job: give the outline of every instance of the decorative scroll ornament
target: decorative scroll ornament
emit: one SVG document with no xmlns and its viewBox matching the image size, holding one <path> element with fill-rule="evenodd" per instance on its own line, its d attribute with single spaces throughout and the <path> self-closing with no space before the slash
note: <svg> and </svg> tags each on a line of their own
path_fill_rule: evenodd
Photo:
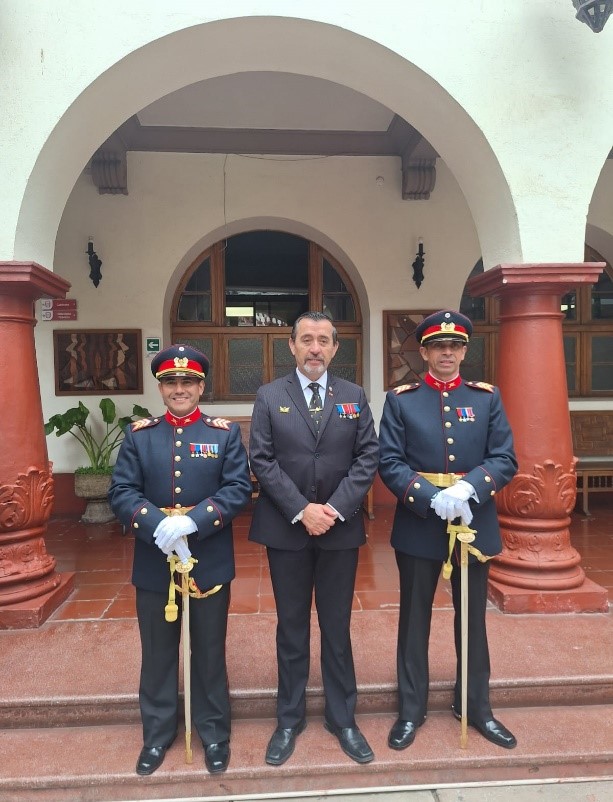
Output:
<svg viewBox="0 0 613 802">
<path fill-rule="evenodd" d="M 40 525 L 50 518 L 54 496 L 53 487 L 53 479 L 50 471 L 42 471 L 35 467 L 30 467 L 26 474 L 19 474 L 17 481 L 14 485 L 5 485 L 0 488 L 0 533 L 24 529 Z"/>
<path fill-rule="evenodd" d="M 578 460 L 574 457 L 569 470 L 551 460 L 547 460 L 541 465 L 534 465 L 533 474 L 518 473 L 510 484 L 505 487 L 497 496 L 497 505 L 500 511 L 513 517 L 556 518 L 563 514 L 570 515 L 575 505 L 576 497 L 576 484 L 575 465 Z"/>
<path fill-rule="evenodd" d="M 0 579 L 14 577 L 23 580 L 31 576 L 39 577 L 53 570 L 56 564 L 55 559 L 46 552 L 43 538 L 38 538 L 21 543 L 15 543 L 5 547 L 0 547 Z"/>
</svg>

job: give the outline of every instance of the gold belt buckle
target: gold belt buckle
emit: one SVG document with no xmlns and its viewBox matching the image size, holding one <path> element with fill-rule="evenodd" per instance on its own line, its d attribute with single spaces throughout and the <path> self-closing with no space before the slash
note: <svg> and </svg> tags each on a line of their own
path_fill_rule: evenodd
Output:
<svg viewBox="0 0 613 802">
<path fill-rule="evenodd" d="M 173 516 L 184 515 L 188 512 L 195 508 L 193 506 L 183 506 L 179 507 L 161 507 L 159 510 L 168 516 Z"/>
</svg>

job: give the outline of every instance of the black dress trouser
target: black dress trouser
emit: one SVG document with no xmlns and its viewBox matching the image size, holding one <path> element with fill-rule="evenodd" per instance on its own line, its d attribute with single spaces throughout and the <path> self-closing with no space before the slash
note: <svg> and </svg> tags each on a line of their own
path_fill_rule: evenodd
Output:
<svg viewBox="0 0 613 802">
<path fill-rule="evenodd" d="M 313 590 L 321 637 L 321 667 L 325 701 L 325 718 L 332 725 L 343 728 L 355 726 L 355 710 L 357 699 L 357 689 L 350 635 L 350 622 L 359 549 L 327 550 L 319 547 L 316 537 L 312 537 L 307 547 L 298 551 L 280 550 L 268 547 L 267 552 L 277 612 L 277 647 L 278 681 L 277 713 L 278 725 L 284 728 L 295 728 L 306 716 L 306 693 L 310 664 L 310 627 Z"/>
<path fill-rule="evenodd" d="M 168 598 L 166 594 L 136 589 L 136 606 L 141 642 L 142 657 L 139 694 L 144 746 L 168 746 L 177 733 L 179 714 L 179 652 L 181 632 L 181 598 L 178 599 L 179 613 L 177 622 L 166 622 L 164 612 Z M 204 599 L 190 598 L 191 680 L 192 722 L 204 745 L 226 741 L 230 735 L 230 707 L 225 648 L 230 592 L 229 582 L 216 593 Z"/>
<path fill-rule="evenodd" d="M 426 717 L 429 682 L 428 650 L 434 597 L 443 561 L 418 558 L 396 551 L 396 557 L 400 580 L 400 611 L 398 632 L 397 663 L 399 707 L 399 719 L 420 723 Z M 492 718 L 489 695 L 490 662 L 485 619 L 487 600 L 487 582 L 490 564 L 476 562 L 469 565 L 468 628 L 468 718 L 472 721 L 482 722 Z M 454 693 L 454 708 L 461 714 L 461 628 L 460 567 L 455 565 L 451 577 L 452 595 L 454 607 L 454 641 L 457 660 Z"/>
</svg>

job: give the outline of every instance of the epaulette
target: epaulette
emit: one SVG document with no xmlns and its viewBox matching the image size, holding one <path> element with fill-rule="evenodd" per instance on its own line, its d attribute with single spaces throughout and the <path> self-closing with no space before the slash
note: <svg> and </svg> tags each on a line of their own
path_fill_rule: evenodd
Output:
<svg viewBox="0 0 613 802">
<path fill-rule="evenodd" d="M 202 418 L 206 424 L 211 427 L 221 429 L 228 431 L 230 430 L 230 425 L 232 421 L 227 419 L 221 418 L 208 418 Z"/>
<path fill-rule="evenodd" d="M 494 392 L 495 388 L 494 386 L 488 383 L 479 381 L 468 381 L 464 383 L 470 387 L 486 391 L 492 393 Z"/>
<path fill-rule="evenodd" d="M 158 424 L 161 418 L 143 418 L 138 420 L 131 423 L 131 431 L 135 432 L 145 428 L 153 426 Z"/>
<path fill-rule="evenodd" d="M 398 395 L 407 391 L 413 390 L 418 388 L 422 384 L 419 382 L 415 382 L 413 383 L 407 384 L 399 386 L 393 389 L 393 392 Z"/>
</svg>

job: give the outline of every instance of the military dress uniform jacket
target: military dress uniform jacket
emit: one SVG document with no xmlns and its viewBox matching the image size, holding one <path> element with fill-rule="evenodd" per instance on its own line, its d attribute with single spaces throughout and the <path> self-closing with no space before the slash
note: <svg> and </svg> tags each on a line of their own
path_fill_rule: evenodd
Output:
<svg viewBox="0 0 613 802">
<path fill-rule="evenodd" d="M 474 487 L 479 501 L 470 500 L 470 504 L 474 517 L 470 527 L 478 531 L 474 544 L 484 555 L 493 556 L 501 552 L 501 540 L 494 497 L 512 478 L 517 470 L 512 434 L 497 387 L 480 382 L 464 382 L 460 380 L 456 387 L 442 392 L 426 383 L 417 383 L 392 390 L 387 394 L 380 429 L 380 474 L 383 481 L 398 499 L 390 542 L 396 550 L 420 558 L 446 560 L 448 555 L 448 537 L 445 524 L 430 507 L 431 498 L 440 488 L 421 476 L 419 472 L 465 474 L 462 478 Z"/>
<path fill-rule="evenodd" d="M 188 544 L 192 554 L 198 561 L 191 574 L 200 590 L 229 582 L 235 574 L 231 520 L 245 507 L 251 496 L 251 483 L 246 452 L 241 441 L 239 426 L 223 419 L 200 415 L 196 422 L 179 428 L 170 424 L 164 416 L 139 421 L 129 426 L 119 452 L 109 492 L 110 505 L 121 523 L 136 536 L 132 580 L 136 588 L 167 593 L 169 582 L 169 570 L 166 556 L 154 543 L 153 532 L 166 515 L 160 508 L 193 507 L 187 514 L 195 521 L 198 531 L 188 536 Z"/>
<path fill-rule="evenodd" d="M 254 405 L 251 423 L 249 456 L 252 470 L 260 485 L 260 493 L 255 505 L 249 539 L 273 548 L 298 551 L 308 544 L 310 537 L 302 523 L 291 523 L 295 516 L 311 502 L 332 505 L 345 520 L 338 519 L 328 532 L 317 538 L 318 547 L 333 550 L 357 547 L 366 541 L 361 506 L 377 472 L 378 444 L 371 412 L 363 389 L 357 385 L 329 374 L 319 432 L 315 429 L 298 376 L 294 372 L 259 388 Z"/>
</svg>

